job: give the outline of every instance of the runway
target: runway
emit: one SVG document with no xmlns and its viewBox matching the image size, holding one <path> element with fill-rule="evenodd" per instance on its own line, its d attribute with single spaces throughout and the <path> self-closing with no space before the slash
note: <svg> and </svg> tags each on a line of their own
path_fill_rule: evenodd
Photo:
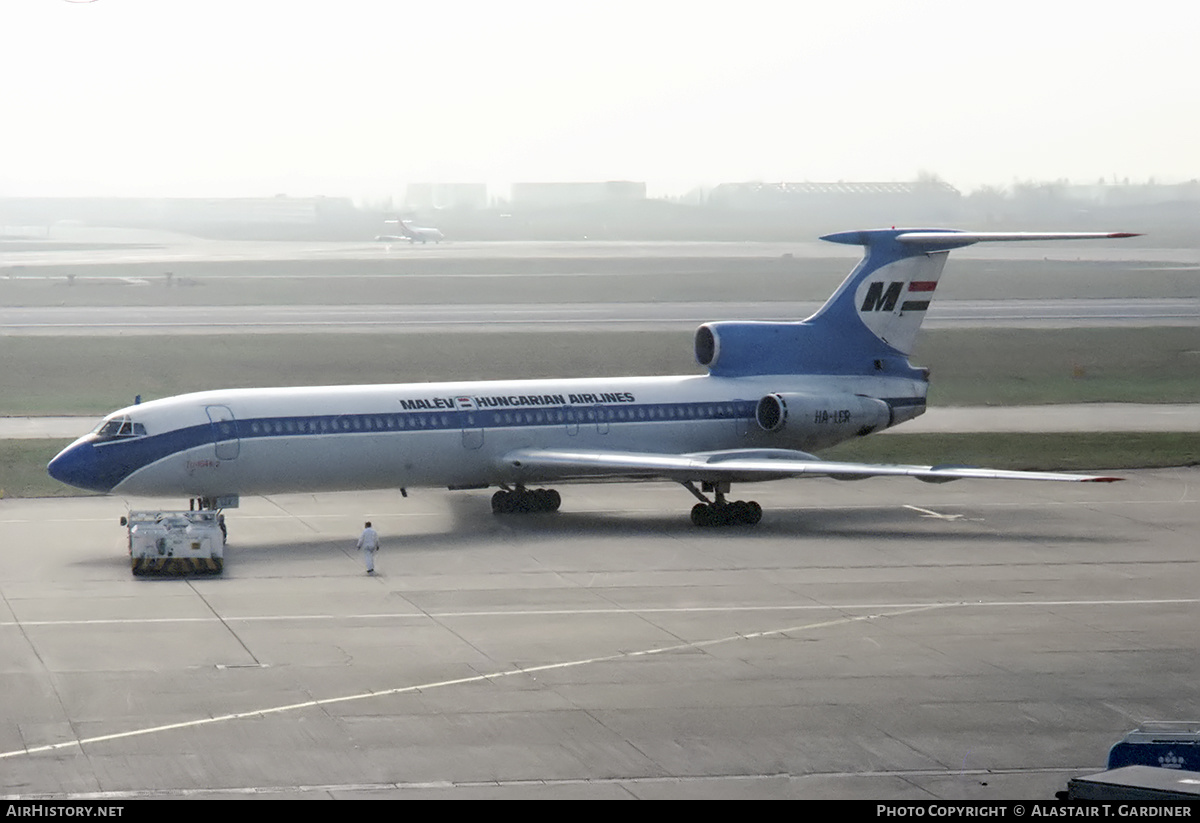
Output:
<svg viewBox="0 0 1200 823">
<path fill-rule="evenodd" d="M 231 513 L 226 572 L 220 579 L 134 580 L 128 572 L 119 499 L 0 500 L 0 683 L 6 698 L 0 718 L 0 795 L 11 798 L 346 797 L 459 798 L 1052 798 L 1071 776 L 1101 768 L 1109 746 L 1142 720 L 1195 719 L 1197 591 L 1198 469 L 1133 472 L 1119 484 L 958 483 L 935 486 L 899 480 L 784 482 L 740 487 L 767 509 L 762 524 L 749 530 L 698 530 L 688 524 L 689 495 L 672 484 L 565 487 L 562 513 L 522 518 L 492 516 L 485 493 L 380 493 L 248 499 Z M 377 578 L 364 576 L 352 542 L 368 517 L 385 538 Z"/>
<path fill-rule="evenodd" d="M 452 239 L 446 242 L 417 244 L 370 241 L 271 241 L 210 239 L 164 231 L 58 226 L 50 237 L 26 239 L 0 238 L 7 266 L 34 268 L 45 265 L 133 264 L 202 261 L 261 261 L 409 259 L 459 259 L 616 257 L 690 257 L 708 259 L 755 254 L 804 258 L 857 257 L 859 251 L 806 236 L 788 241 L 632 241 L 565 240 L 467 241 Z M 1039 242 L 1018 246 L 983 244 L 954 252 L 956 259 L 1150 262 L 1193 267 L 1200 266 L 1200 249 L 1160 247 L 1151 244 L 1089 240 L 1069 243 Z"/>
<path fill-rule="evenodd" d="M 381 333 L 435 329 L 459 333 L 496 330 L 519 331 L 657 330 L 694 327 L 714 319 L 792 321 L 808 317 L 820 307 L 820 302 L 592 302 L 580 303 L 524 303 L 509 305 L 419 305 L 281 306 L 277 305 L 213 306 L 166 306 L 118 312 L 109 306 L 34 306 L 0 307 L 0 335 L 84 335 L 302 333 Z M 925 328 L 1024 328 L 1200 326 L 1200 298 L 1148 299 L 958 300 L 935 302 L 930 308 Z"/>
</svg>

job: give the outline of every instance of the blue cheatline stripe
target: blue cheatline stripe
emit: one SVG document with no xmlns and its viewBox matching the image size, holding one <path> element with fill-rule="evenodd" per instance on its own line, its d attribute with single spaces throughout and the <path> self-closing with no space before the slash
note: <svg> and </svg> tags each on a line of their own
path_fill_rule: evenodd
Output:
<svg viewBox="0 0 1200 823">
<path fill-rule="evenodd" d="M 479 410 L 435 410 L 346 415 L 325 415 L 242 419 L 237 422 L 237 435 L 242 439 L 294 436 L 485 428 L 494 429 L 613 423 L 735 419 L 753 416 L 757 401 L 738 400 L 716 402 L 510 408 Z"/>
<path fill-rule="evenodd" d="M 473 429 L 500 430 L 517 428 L 604 425 L 690 421 L 753 420 L 758 400 L 733 400 L 728 401 L 474 410 L 432 410 L 343 415 L 309 415 L 249 418 L 217 424 L 229 428 L 232 436 L 221 439 L 243 441 L 278 438 L 356 434 L 372 434 Z M 171 455 L 214 443 L 213 425 L 206 423 L 161 433 L 95 442 L 97 483 L 112 489 L 132 473 Z M 880 398 L 894 407 L 924 406 L 924 398 Z"/>
</svg>

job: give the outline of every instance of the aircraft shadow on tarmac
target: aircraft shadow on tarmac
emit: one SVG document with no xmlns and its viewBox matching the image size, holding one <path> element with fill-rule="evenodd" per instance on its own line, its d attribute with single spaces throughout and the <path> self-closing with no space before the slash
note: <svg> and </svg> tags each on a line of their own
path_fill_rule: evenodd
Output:
<svg viewBox="0 0 1200 823">
<path fill-rule="evenodd" d="M 579 539 L 633 539 L 653 537 L 683 537 L 704 542 L 796 540 L 800 545 L 809 539 L 873 541 L 881 546 L 907 544 L 942 545 L 979 541 L 1008 544 L 1081 543 L 1100 545 L 1120 542 L 1119 538 L 1069 532 L 1067 524 L 1040 518 L 1035 529 L 1028 521 L 1016 531 L 966 515 L 961 519 L 930 518 L 897 505 L 835 509 L 768 509 L 759 525 L 701 529 L 694 526 L 685 513 L 664 508 L 661 512 L 561 511 L 552 514 L 494 515 L 484 500 L 463 497 L 448 498 L 449 529 L 440 533 L 383 533 L 384 553 L 471 550 L 518 540 L 533 542 L 566 542 Z M 355 546 L 357 532 L 339 536 L 322 535 L 292 540 L 264 542 L 238 540 L 236 520 L 231 523 L 230 541 L 225 552 L 226 570 L 287 562 L 328 561 L 339 555 L 360 562 Z M 128 568 L 128 556 L 116 552 L 95 555 L 73 564 L 83 569 Z M 1022 518 L 1018 510 L 1005 516 L 1033 522 L 1034 517 Z M 142 579 L 171 579 L 151 576 Z"/>
<path fill-rule="evenodd" d="M 842 537 L 855 539 L 908 540 L 923 542 L 957 542 L 977 536 L 993 541 L 1016 542 L 1042 541 L 1102 543 L 1115 542 L 1092 535 L 1079 535 L 1052 521 L 1040 520 L 1038 528 L 1013 531 L 975 520 L 970 513 L 959 519 L 927 518 L 900 505 L 833 509 L 807 508 L 800 509 L 766 508 L 762 522 L 755 525 L 700 529 L 692 524 L 686 511 L 637 512 L 605 511 L 575 512 L 564 510 L 551 514 L 495 516 L 476 501 L 457 497 L 449 502 L 455 529 L 462 539 L 447 535 L 452 543 L 471 542 L 500 532 L 530 537 L 540 535 L 557 539 L 579 535 L 606 538 L 658 536 L 682 536 L 705 540 L 764 540 Z M 1020 516 L 1019 510 L 1005 516 Z"/>
<path fill-rule="evenodd" d="M 475 551 L 481 547 L 494 547 L 515 539 L 534 544 L 552 542 L 565 545 L 580 537 L 607 539 L 686 536 L 707 544 L 711 542 L 795 540 L 801 549 L 807 539 L 871 541 L 876 549 L 959 544 L 971 552 L 975 541 L 1020 545 L 1055 543 L 1106 543 L 1119 542 L 1091 535 L 1082 537 L 1051 528 L 1036 531 L 1002 532 L 975 529 L 976 524 L 922 522 L 917 524 L 903 522 L 905 515 L 892 509 L 858 510 L 851 512 L 773 512 L 775 523 L 748 528 L 700 530 L 680 518 L 678 523 L 658 516 L 615 517 L 610 514 L 558 514 L 498 519 L 490 528 L 443 533 L 384 536 L 383 557 L 415 552 Z M 225 552 L 226 573 L 270 565 L 277 574 L 287 575 L 287 565 L 330 561 L 339 556 L 360 563 L 352 534 L 342 538 L 316 537 L 290 541 L 239 543 L 232 541 Z M 80 565 L 95 567 L 126 566 L 126 557 L 97 557 Z M 580 553 L 594 550 L 580 547 Z"/>
</svg>

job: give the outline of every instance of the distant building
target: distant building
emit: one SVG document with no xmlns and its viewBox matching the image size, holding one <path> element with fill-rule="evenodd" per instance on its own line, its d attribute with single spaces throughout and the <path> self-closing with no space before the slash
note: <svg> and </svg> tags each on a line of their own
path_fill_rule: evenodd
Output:
<svg viewBox="0 0 1200 823">
<path fill-rule="evenodd" d="M 139 226 L 158 225 L 163 222 L 164 200 L 146 198 L 61 197 L 16 197 L 12 198 L 0 198 L 0 224 L 48 225 L 61 221 L 104 226 Z"/>
<path fill-rule="evenodd" d="M 802 210 L 843 206 L 855 209 L 868 202 L 883 207 L 902 204 L 912 207 L 936 208 L 957 205 L 962 193 L 945 182 L 934 180 L 914 182 L 822 182 L 776 183 L 749 182 L 719 184 L 709 194 L 709 204 L 740 210 Z"/>
<path fill-rule="evenodd" d="M 348 236 L 365 232 L 358 224 L 361 218 L 351 199 L 339 197 L 281 197 L 201 198 L 97 198 L 79 197 L 43 198 L 0 198 L 0 226 L 43 226 L 48 230 L 59 223 L 72 223 L 81 226 L 172 230 L 233 238 L 290 239 L 306 236 Z"/>
<path fill-rule="evenodd" d="M 96 226 L 155 227 L 198 226 L 313 226 L 325 222 L 343 220 L 355 213 L 354 204 L 347 198 L 306 197 L 295 198 L 282 196 L 252 198 L 0 198 L 0 222 L 33 224 L 71 221 Z"/>
<path fill-rule="evenodd" d="M 410 209 L 425 211 L 439 209 L 480 209 L 487 208 L 489 204 L 487 184 L 482 183 L 409 183 L 406 189 L 405 206 Z"/>
<path fill-rule="evenodd" d="M 1200 180 L 1193 180 L 1178 184 L 1136 183 L 1106 183 L 1102 181 L 1095 184 L 1086 185 L 1063 185 L 1062 196 L 1070 200 L 1108 206 L 1156 205 L 1172 203 L 1200 203 Z"/>
<path fill-rule="evenodd" d="M 619 203 L 646 200 L 646 186 L 645 182 L 620 181 L 584 182 L 544 183 L 528 182 L 512 184 L 512 201 L 513 206 L 542 207 L 568 206 L 605 203 Z"/>
<path fill-rule="evenodd" d="M 164 221 L 169 223 L 226 224 L 312 225 L 318 221 L 325 198 L 296 198 L 279 196 L 267 198 L 174 198 L 163 201 Z"/>
</svg>

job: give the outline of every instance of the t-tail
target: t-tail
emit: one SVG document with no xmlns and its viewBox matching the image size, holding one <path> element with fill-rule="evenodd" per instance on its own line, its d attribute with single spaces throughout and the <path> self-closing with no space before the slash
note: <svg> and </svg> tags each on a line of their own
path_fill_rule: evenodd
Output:
<svg viewBox="0 0 1200 823">
<path fill-rule="evenodd" d="M 821 238 L 830 242 L 865 246 L 865 256 L 824 305 L 807 320 L 788 323 L 725 322 L 705 324 L 696 333 L 696 358 L 715 375 L 731 377 L 764 374 L 814 374 L 915 376 L 918 372 L 907 361 L 935 292 L 950 250 L 986 241 L 1132 238 L 1134 233 L 1094 233 L 970 232 L 941 229 L 881 229 L 834 233 Z"/>
</svg>

